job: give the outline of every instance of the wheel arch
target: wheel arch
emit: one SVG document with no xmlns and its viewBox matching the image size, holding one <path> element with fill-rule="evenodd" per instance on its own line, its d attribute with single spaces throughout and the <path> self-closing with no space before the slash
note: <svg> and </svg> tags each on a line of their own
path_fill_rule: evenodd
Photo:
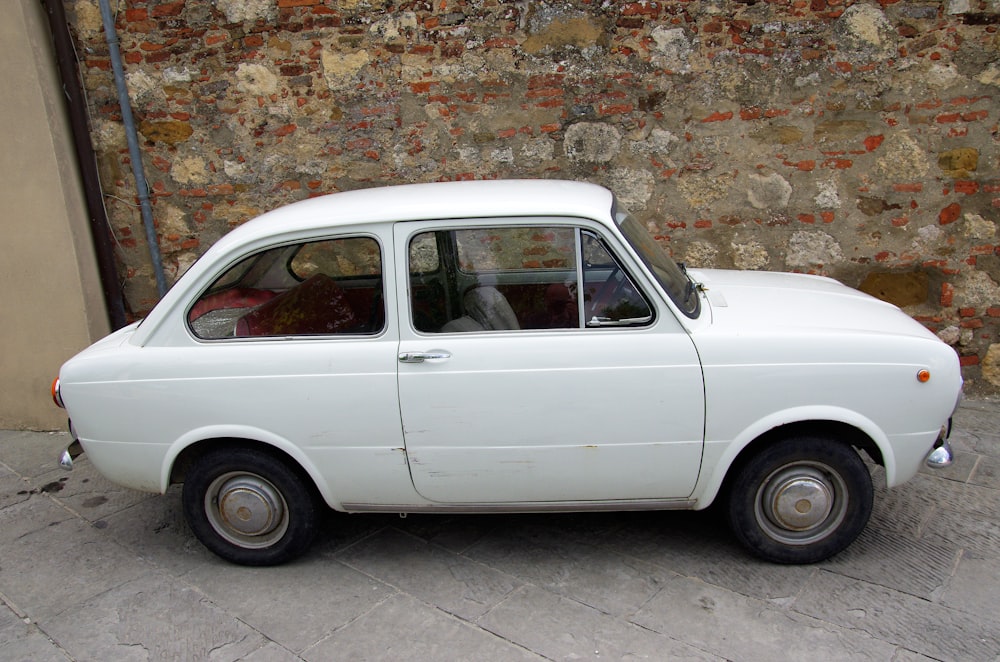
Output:
<svg viewBox="0 0 1000 662">
<path fill-rule="evenodd" d="M 255 429 L 220 427 L 190 433 L 175 442 L 168 452 L 163 464 L 161 478 L 161 491 L 165 491 L 169 485 L 183 482 L 187 471 L 197 460 L 208 452 L 220 448 L 253 448 L 269 454 L 287 463 L 314 490 L 317 497 L 333 508 L 336 502 L 328 485 L 315 466 L 301 448 L 278 436 Z"/>
<path fill-rule="evenodd" d="M 821 412 L 812 410 L 806 415 L 792 411 L 769 417 L 748 428 L 725 448 L 715 464 L 715 471 L 706 478 L 706 482 L 700 487 L 699 508 L 707 507 L 723 493 L 734 476 L 747 461 L 762 449 L 781 440 L 798 436 L 817 436 L 835 439 L 866 453 L 873 461 L 885 468 L 887 477 L 891 479 L 895 472 L 895 460 L 888 437 L 876 424 L 869 419 L 850 411 L 828 408 Z"/>
</svg>

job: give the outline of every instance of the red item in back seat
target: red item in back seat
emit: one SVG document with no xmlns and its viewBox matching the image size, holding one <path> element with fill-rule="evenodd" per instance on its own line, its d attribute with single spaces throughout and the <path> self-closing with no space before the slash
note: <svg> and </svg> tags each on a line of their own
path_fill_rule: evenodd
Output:
<svg viewBox="0 0 1000 662">
<path fill-rule="evenodd" d="M 205 314 L 214 310 L 232 308 L 250 308 L 271 300 L 276 296 L 275 292 L 268 290 L 241 288 L 236 288 L 217 293 L 200 299 L 189 313 L 189 321 L 193 321 Z"/>
<path fill-rule="evenodd" d="M 342 289 L 326 274 L 316 274 L 295 287 L 277 296 L 240 318 L 236 326 L 236 336 L 321 335 L 346 332 L 358 327 L 359 322 Z"/>
</svg>

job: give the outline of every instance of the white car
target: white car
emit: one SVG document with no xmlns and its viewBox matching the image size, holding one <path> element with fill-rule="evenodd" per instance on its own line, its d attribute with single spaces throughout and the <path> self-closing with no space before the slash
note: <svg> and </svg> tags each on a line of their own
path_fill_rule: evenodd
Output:
<svg viewBox="0 0 1000 662">
<path fill-rule="evenodd" d="M 720 499 L 737 538 L 755 554 L 778 563 L 814 563 L 845 549 L 867 524 L 873 501 L 872 477 L 859 451 L 883 467 L 890 488 L 912 478 L 923 463 L 944 467 L 952 461 L 946 435 L 963 385 L 955 352 L 899 309 L 829 279 L 807 275 L 691 269 L 676 264 L 605 188 L 567 181 L 490 181 L 410 185 L 333 194 L 289 205 L 244 224 L 219 241 L 194 264 L 144 320 L 115 332 L 65 363 L 52 390 L 69 412 L 75 442 L 60 459 L 66 469 L 83 449 L 103 476 L 130 488 L 160 493 L 183 481 L 182 505 L 193 532 L 214 553 L 237 564 L 268 565 L 289 560 L 308 548 L 324 505 L 339 511 L 418 513 L 702 509 Z"/>
</svg>

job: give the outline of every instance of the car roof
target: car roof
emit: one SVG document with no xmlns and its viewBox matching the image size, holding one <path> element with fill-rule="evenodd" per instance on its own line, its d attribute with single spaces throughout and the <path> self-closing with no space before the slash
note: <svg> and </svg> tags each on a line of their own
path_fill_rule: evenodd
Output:
<svg viewBox="0 0 1000 662">
<path fill-rule="evenodd" d="M 220 241 L 226 243 L 244 243 L 274 234 L 278 230 L 283 232 L 348 226 L 365 223 L 445 219 L 530 216 L 556 216 L 600 219 L 609 219 L 614 196 L 607 189 L 593 184 L 563 180 L 480 180 L 475 181 L 442 182 L 378 187 L 330 194 L 290 204 L 266 213 L 238 227 Z"/>
<path fill-rule="evenodd" d="M 238 255 L 249 246 L 264 243 L 277 236 L 331 230 L 376 223 L 472 218 L 541 217 L 586 218 L 605 223 L 610 221 L 614 197 L 608 189 L 589 183 L 553 179 L 549 180 L 485 180 L 395 185 L 328 194 L 290 204 L 265 213 L 237 227 L 221 238 L 180 278 L 177 284 L 202 277 L 204 273 L 217 268 L 216 261 L 226 256 Z M 141 346 L 152 336 L 173 307 L 183 304 L 187 286 L 171 288 L 133 335 L 131 342 Z"/>
</svg>

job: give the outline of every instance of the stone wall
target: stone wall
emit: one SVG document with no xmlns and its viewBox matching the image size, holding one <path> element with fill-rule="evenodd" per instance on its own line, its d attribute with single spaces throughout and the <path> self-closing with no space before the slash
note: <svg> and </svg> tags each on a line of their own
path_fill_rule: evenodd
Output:
<svg viewBox="0 0 1000 662">
<path fill-rule="evenodd" d="M 859 3 L 836 0 L 649 1 L 323 0 L 122 0 L 116 20 L 152 189 L 161 249 L 171 279 L 228 229 L 267 209 L 311 195 L 382 184 L 472 178 L 549 177 L 598 181 L 615 191 L 675 257 L 695 265 L 824 273 L 899 304 L 957 349 L 973 387 L 1000 388 L 1000 273 L 998 135 L 1000 80 L 1000 3 L 995 0 Z M 114 232 L 120 245 L 127 302 L 140 316 L 156 299 L 96 0 L 68 0 Z"/>
</svg>

